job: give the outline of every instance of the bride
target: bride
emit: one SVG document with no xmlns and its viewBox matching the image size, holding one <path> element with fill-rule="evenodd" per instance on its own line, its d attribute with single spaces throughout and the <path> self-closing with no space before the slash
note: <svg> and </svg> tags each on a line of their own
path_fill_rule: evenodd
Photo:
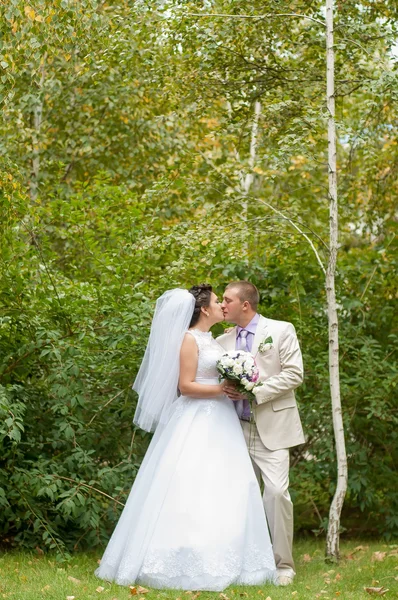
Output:
<svg viewBox="0 0 398 600">
<path fill-rule="evenodd" d="M 276 580 L 276 569 L 260 491 L 233 402 L 223 394 L 223 384 L 218 382 L 216 362 L 224 352 L 208 329 L 223 318 L 222 309 L 210 285 L 203 284 L 187 290 L 176 289 L 165 292 L 157 301 L 148 344 L 134 387 L 140 397 L 133 422 L 144 430 L 155 432 L 125 506 L 96 573 L 98 577 L 125 585 L 135 583 L 157 588 L 220 591 L 232 584 L 255 585 Z"/>
</svg>

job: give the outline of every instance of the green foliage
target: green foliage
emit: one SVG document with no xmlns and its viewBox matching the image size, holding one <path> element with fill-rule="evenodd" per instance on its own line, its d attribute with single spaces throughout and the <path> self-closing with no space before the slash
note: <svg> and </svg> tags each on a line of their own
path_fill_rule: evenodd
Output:
<svg viewBox="0 0 398 600">
<path fill-rule="evenodd" d="M 197 3 L 135 2 L 111 5 L 92 1 L 37 2 L 33 8 L 14 0 L 3 10 L 1 91 L 4 100 L 0 148 L 0 267 L 0 537 L 5 543 L 54 548 L 64 557 L 74 548 L 104 544 L 117 519 L 150 439 L 131 425 L 136 400 L 130 388 L 145 348 L 155 298 L 166 289 L 209 280 L 220 294 L 229 280 L 249 279 L 260 288 L 263 314 L 295 323 L 304 353 L 306 377 L 298 395 L 308 443 L 292 452 L 292 493 L 295 504 L 297 530 L 323 532 L 336 479 L 328 374 L 328 352 L 324 276 L 303 232 L 312 240 L 323 264 L 327 262 L 328 215 L 324 99 L 324 43 L 322 25 L 302 19 L 220 20 L 188 16 L 189 11 L 231 12 L 230 3 L 210 2 L 199 9 Z M 397 458 L 396 382 L 397 374 L 395 303 L 397 282 L 394 204 L 397 188 L 397 72 L 389 54 L 395 26 L 390 5 L 346 2 L 340 7 L 336 29 L 340 80 L 336 103 L 339 123 L 340 243 L 337 286 L 340 311 L 341 386 L 349 467 L 349 490 L 342 521 L 347 530 L 394 536 L 397 531 L 397 498 L 391 483 Z M 253 99 L 262 102 L 252 196 L 242 194 L 242 178 L 247 174 Z M 296 2 L 294 10 L 322 21 L 321 3 Z M 264 14 L 264 3 L 234 2 L 236 14 Z M 291 2 L 270 2 L 267 12 L 292 12 Z"/>
</svg>

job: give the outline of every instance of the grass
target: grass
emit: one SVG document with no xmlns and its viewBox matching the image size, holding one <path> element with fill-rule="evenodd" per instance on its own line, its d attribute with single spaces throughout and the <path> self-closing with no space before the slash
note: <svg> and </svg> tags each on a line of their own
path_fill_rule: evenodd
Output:
<svg viewBox="0 0 398 600">
<path fill-rule="evenodd" d="M 338 565 L 329 565 L 324 562 L 324 542 L 320 541 L 296 541 L 295 546 L 295 555 L 297 575 L 293 584 L 289 587 L 279 588 L 270 585 L 259 587 L 243 587 L 233 586 L 224 591 L 221 599 L 240 600 L 250 599 L 265 600 L 292 600 L 323 599 L 360 600 L 376 598 L 381 596 L 364 591 L 365 587 L 382 587 L 389 590 L 383 597 L 387 599 L 398 598 L 398 545 L 373 542 L 348 541 L 341 544 L 342 559 Z M 54 557 L 31 552 L 11 551 L 0 554 L 0 599 L 21 600 L 66 600 L 68 596 L 77 600 L 125 600 L 134 598 L 138 600 L 189 600 L 194 594 L 180 591 L 164 590 L 150 590 L 146 593 L 132 596 L 129 588 L 122 587 L 99 580 L 93 575 L 100 553 L 76 553 L 68 564 L 58 564 Z M 213 592 L 200 592 L 200 600 L 219 600 L 221 594 Z"/>
</svg>

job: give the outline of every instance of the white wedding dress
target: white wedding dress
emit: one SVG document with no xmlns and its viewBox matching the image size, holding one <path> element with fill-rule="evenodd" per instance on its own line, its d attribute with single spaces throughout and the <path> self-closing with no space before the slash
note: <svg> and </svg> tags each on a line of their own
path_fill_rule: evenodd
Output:
<svg viewBox="0 0 398 600">
<path fill-rule="evenodd" d="M 233 402 L 224 395 L 213 399 L 198 399 L 179 397 L 173 404 L 169 420 L 163 428 L 158 427 L 149 447 L 123 511 L 96 573 L 98 577 L 125 585 L 136 583 L 156 588 L 220 591 L 232 584 L 255 585 L 276 580 L 276 568 L 260 491 Z M 218 384 L 216 361 L 223 354 L 223 350 L 208 331 L 191 330 L 199 349 L 198 367 L 196 381 L 207 384 Z"/>
</svg>

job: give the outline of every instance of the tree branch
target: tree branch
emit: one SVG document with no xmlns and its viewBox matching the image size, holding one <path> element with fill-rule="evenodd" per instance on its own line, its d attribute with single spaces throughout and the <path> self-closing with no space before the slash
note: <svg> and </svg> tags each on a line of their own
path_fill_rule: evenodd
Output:
<svg viewBox="0 0 398 600">
<path fill-rule="evenodd" d="M 235 15 L 224 13 L 187 13 L 183 16 L 208 17 L 223 18 L 246 19 L 257 19 L 262 20 L 283 17 L 290 17 L 302 19 L 307 19 L 322 25 L 324 27 L 326 26 L 325 22 L 315 18 L 306 15 L 294 13 L 271 13 L 260 15 Z"/>
</svg>

